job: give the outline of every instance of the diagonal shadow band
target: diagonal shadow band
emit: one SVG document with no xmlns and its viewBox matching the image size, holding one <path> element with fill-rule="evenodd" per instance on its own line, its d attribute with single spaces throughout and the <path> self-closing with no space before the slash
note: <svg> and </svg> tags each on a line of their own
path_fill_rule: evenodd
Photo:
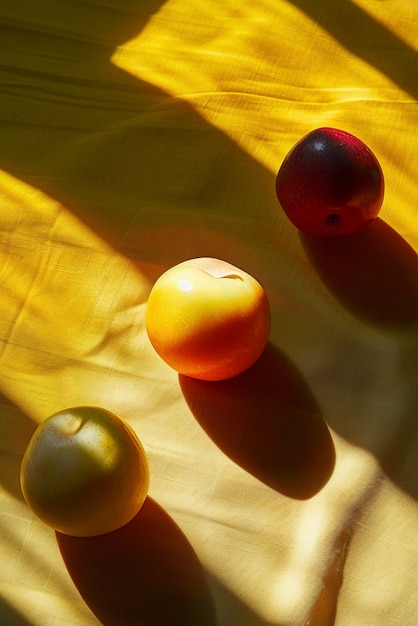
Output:
<svg viewBox="0 0 418 626">
<path fill-rule="evenodd" d="M 56 538 L 65 564 L 74 583 L 87 605 L 104 626 L 212 626 L 216 624 L 214 606 L 205 573 L 192 547 L 180 529 L 160 505 L 148 496 L 139 512 L 131 522 L 114 532 L 92 537 L 77 537 L 56 533 Z"/>
<path fill-rule="evenodd" d="M 3 90 L 0 117 L 2 148 L 0 152 L 0 168 L 58 201 L 117 250 L 130 250 L 143 240 L 143 229 L 169 224 L 193 226 L 198 233 L 205 225 L 222 223 L 224 229 L 235 234 L 237 220 L 242 218 L 241 201 L 231 202 L 232 195 L 239 189 L 242 197 L 254 198 L 247 205 L 247 215 L 242 225 L 250 231 L 265 218 L 265 205 L 269 200 L 273 182 L 272 174 L 245 152 L 222 131 L 210 124 L 184 99 L 173 95 L 119 67 L 111 59 L 119 46 L 140 34 L 163 4 L 164 0 L 109 0 L 104 4 L 63 0 L 58 10 L 53 0 L 43 0 L 36 6 L 36 28 L 31 21 L 30 0 L 22 0 L 18 8 L 8 0 L 0 9 L 0 81 L 8 87 Z M 28 23 L 16 28 L 23 11 Z M 170 52 L 161 48 L 162 59 Z"/>
<path fill-rule="evenodd" d="M 416 80 L 416 69 L 418 62 L 417 52 L 382 24 L 377 21 L 359 6 L 349 0 L 340 0 L 337 4 L 331 0 L 324 0 L 320 2 L 312 2 L 308 0 L 291 0 L 292 4 L 300 9 L 324 29 L 349 51 L 374 67 L 415 99 L 418 97 L 418 84 Z M 347 28 L 347 24 L 355 24 L 355 28 Z"/>
<path fill-rule="evenodd" d="M 0 623 L 9 626 L 31 626 L 31 622 L 25 617 L 13 606 L 5 600 L 0 595 Z"/>
<path fill-rule="evenodd" d="M 31 437 L 36 429 L 37 423 L 33 420 L 19 406 L 0 391 L 1 438 L 0 465 L 0 490 L 3 488 L 16 499 L 22 500 L 23 498 L 20 486 L 20 468 L 22 457 Z"/>
<path fill-rule="evenodd" d="M 274 346 L 270 343 L 257 362 L 244 373 L 234 378 L 217 382 L 202 381 L 179 375 L 179 382 L 185 398 L 195 418 L 218 447 L 237 464 L 263 482 L 282 494 L 297 499 L 307 499 L 316 494 L 326 483 L 332 474 L 335 462 L 335 450 L 330 432 L 322 417 L 317 403 L 307 384 L 292 363 Z"/>
</svg>

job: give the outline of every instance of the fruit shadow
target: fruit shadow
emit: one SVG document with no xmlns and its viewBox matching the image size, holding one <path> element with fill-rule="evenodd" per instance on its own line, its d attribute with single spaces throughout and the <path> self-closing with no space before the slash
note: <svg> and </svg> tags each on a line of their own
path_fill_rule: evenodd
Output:
<svg viewBox="0 0 418 626">
<path fill-rule="evenodd" d="M 270 487 L 287 496 L 297 499 L 307 499 L 316 494 L 326 483 L 332 474 L 335 463 L 335 450 L 330 432 L 322 416 L 316 400 L 302 376 L 285 355 L 270 342 L 258 361 L 245 372 L 233 378 L 217 382 L 202 381 L 179 375 L 179 382 L 185 398 L 195 418 L 211 439 L 224 453 L 245 470 Z"/>
<path fill-rule="evenodd" d="M 130 523 L 115 531 L 101 536 L 87 537 L 74 537 L 56 532 L 57 542 L 66 567 L 74 583 L 87 605 L 104 626 L 197 626 L 216 626 L 214 605 L 206 576 L 196 554 L 184 534 L 163 508 L 148 496 L 140 511 Z"/>
<path fill-rule="evenodd" d="M 301 241 L 308 258 L 324 283 L 340 303 L 352 313 L 370 323 L 380 326 L 415 326 L 418 322 L 418 255 L 410 245 L 392 228 L 381 219 L 377 218 L 360 233 L 348 236 L 323 238 L 313 238 L 301 234 Z"/>
</svg>

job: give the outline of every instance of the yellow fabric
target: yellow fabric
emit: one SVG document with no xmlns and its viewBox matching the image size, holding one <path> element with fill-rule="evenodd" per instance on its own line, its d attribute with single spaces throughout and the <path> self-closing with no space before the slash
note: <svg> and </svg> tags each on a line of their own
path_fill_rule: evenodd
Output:
<svg viewBox="0 0 418 626">
<path fill-rule="evenodd" d="M 218 618 L 211 626 L 415 626 L 418 622 L 418 459 L 417 324 L 418 312 L 417 135 L 418 6 L 415 0 L 259 0 L 252 2 L 225 0 L 2 0 L 0 4 L 0 168 L 0 623 L 9 626 L 93 626 L 100 623 L 78 593 L 63 562 L 53 531 L 32 517 L 19 490 L 20 459 L 36 424 L 52 413 L 72 405 L 91 404 L 105 407 L 125 417 L 141 437 L 151 465 L 150 495 L 182 529 L 205 569 Z M 247 386 L 216 402 L 210 389 L 187 390 L 152 350 L 143 327 L 146 299 L 154 280 L 164 269 L 191 256 L 219 256 L 255 275 L 266 289 L 272 308 L 271 346 L 278 351 L 266 365 L 277 367 L 276 387 L 249 376 Z M 336 126 L 361 137 L 377 155 L 385 173 L 386 193 L 379 220 L 366 234 L 350 242 L 311 245 L 301 238 L 279 209 L 274 190 L 275 175 L 286 152 L 302 135 L 319 126 Z M 295 497 L 284 474 L 282 492 L 269 487 L 245 467 L 234 461 L 201 425 L 203 403 L 222 412 L 224 406 L 245 410 L 240 392 L 251 404 L 250 417 L 266 429 L 265 410 L 295 416 L 316 406 L 333 437 L 336 459 L 331 478 L 304 498 Z M 281 375 L 302 381 L 311 396 L 311 405 L 281 382 Z M 318 469 L 308 461 L 300 470 L 307 481 Z"/>
</svg>

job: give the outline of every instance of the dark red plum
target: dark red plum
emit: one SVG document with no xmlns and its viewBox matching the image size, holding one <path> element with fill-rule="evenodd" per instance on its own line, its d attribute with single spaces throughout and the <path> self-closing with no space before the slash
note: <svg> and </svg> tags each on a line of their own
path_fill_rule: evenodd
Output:
<svg viewBox="0 0 418 626">
<path fill-rule="evenodd" d="M 288 153 L 279 169 L 276 179 L 276 193 L 280 204 L 290 221 L 301 231 L 311 236 L 323 236 L 346 235 L 360 231 L 376 217 L 382 205 L 384 194 L 384 179 L 381 167 L 375 155 L 365 143 L 349 133 L 337 129 L 324 127 L 315 130 L 302 137 Z"/>
</svg>

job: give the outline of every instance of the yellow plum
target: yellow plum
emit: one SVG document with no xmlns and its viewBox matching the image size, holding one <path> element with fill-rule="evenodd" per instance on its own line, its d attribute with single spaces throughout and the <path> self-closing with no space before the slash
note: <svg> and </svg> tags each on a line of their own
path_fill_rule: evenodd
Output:
<svg viewBox="0 0 418 626">
<path fill-rule="evenodd" d="M 150 293 L 146 310 L 146 326 L 149 338 L 158 355 L 176 371 L 189 377 L 212 381 L 234 377 L 247 369 L 259 358 L 267 343 L 270 331 L 270 307 L 264 289 L 253 276 L 223 260 L 203 257 L 185 261 L 169 269 L 158 278 Z"/>
<path fill-rule="evenodd" d="M 132 428 L 122 419 L 104 408 L 88 407 L 68 408 L 45 419 L 35 430 L 23 457 L 20 476 L 22 493 L 29 507 L 38 518 L 59 532 L 75 536 L 92 536 L 107 533 L 124 526 L 138 513 L 148 493 L 149 479 L 148 463 L 143 447 Z"/>
</svg>

